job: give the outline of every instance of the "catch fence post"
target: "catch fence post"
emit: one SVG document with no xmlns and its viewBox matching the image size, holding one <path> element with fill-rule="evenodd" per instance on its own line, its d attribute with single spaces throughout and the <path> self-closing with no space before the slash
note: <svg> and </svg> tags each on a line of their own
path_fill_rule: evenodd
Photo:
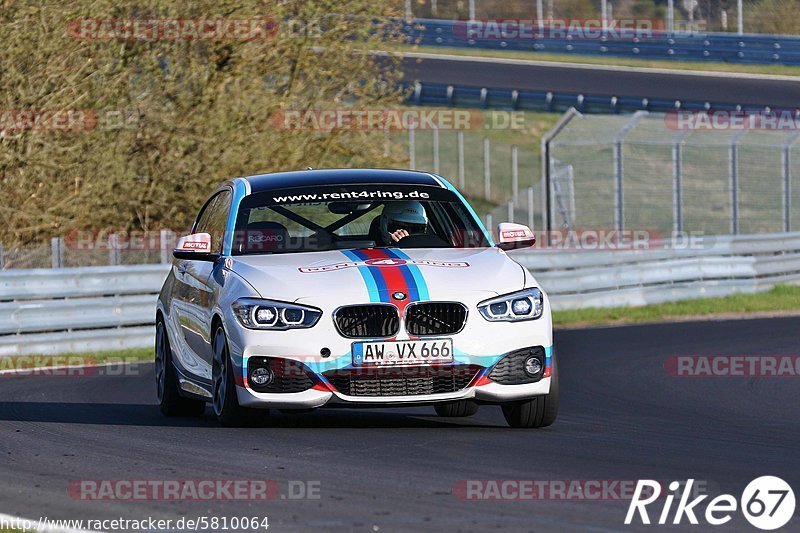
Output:
<svg viewBox="0 0 800 533">
<path fill-rule="evenodd" d="M 438 127 L 434 127 L 432 132 L 433 136 L 433 153 L 434 173 L 438 175 L 440 172 L 439 134 Z"/>
<path fill-rule="evenodd" d="M 52 237 L 51 240 L 51 264 L 52 268 L 60 268 L 63 266 L 64 260 L 63 239 L 60 237 Z"/>
<path fill-rule="evenodd" d="M 792 147 L 800 138 L 800 134 L 795 134 L 784 143 L 782 154 L 782 176 L 783 180 L 782 187 L 783 227 L 785 232 L 791 232 L 792 203 L 792 190 L 791 151 Z"/>
<path fill-rule="evenodd" d="M 490 141 L 488 138 L 484 138 L 483 142 L 484 174 L 484 199 L 491 200 L 491 174 L 490 145 Z"/>
<path fill-rule="evenodd" d="M 409 168 L 412 170 L 416 170 L 416 156 L 415 141 L 415 130 L 412 124 L 409 127 L 408 133 L 409 147 L 408 146 L 409 154 Z"/>
<path fill-rule="evenodd" d="M 464 192 L 466 183 L 465 174 L 464 149 L 464 131 L 457 131 L 458 159 L 458 175 L 459 189 Z"/>
<path fill-rule="evenodd" d="M 514 203 L 518 203 L 519 189 L 519 178 L 518 155 L 518 149 L 516 145 L 512 145 L 511 149 L 512 177 L 512 199 Z"/>
<path fill-rule="evenodd" d="M 532 230 L 534 227 L 535 214 L 534 211 L 534 187 L 527 187 L 527 206 L 528 214 L 527 212 L 528 220 L 528 225 Z"/>
</svg>

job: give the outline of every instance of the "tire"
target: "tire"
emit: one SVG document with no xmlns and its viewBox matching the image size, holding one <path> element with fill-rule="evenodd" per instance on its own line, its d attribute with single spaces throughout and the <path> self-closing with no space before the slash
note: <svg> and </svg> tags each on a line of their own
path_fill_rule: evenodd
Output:
<svg viewBox="0 0 800 533">
<path fill-rule="evenodd" d="M 437 415 L 441 417 L 464 417 L 471 416 L 477 413 L 479 406 L 477 403 L 469 400 L 457 400 L 459 401 L 444 402 L 435 404 L 434 407 Z"/>
<path fill-rule="evenodd" d="M 557 364 L 557 359 L 553 357 L 550 392 L 546 395 L 538 396 L 526 401 L 509 403 L 502 405 L 502 410 L 507 423 L 514 428 L 539 428 L 551 425 L 557 417 L 559 402 L 559 390 Z"/>
<path fill-rule="evenodd" d="M 180 395 L 177 373 L 173 365 L 170 345 L 167 332 L 163 319 L 159 317 L 156 324 L 155 355 L 156 389 L 160 410 L 167 417 L 199 417 L 203 415 L 205 410 L 205 402 L 184 397 Z"/>
<path fill-rule="evenodd" d="M 247 408 L 241 406 L 238 401 L 233 367 L 230 357 L 227 339 L 223 328 L 218 326 L 213 336 L 212 392 L 214 412 L 220 424 L 227 427 L 249 427 L 263 424 L 268 416 L 268 410 Z"/>
</svg>

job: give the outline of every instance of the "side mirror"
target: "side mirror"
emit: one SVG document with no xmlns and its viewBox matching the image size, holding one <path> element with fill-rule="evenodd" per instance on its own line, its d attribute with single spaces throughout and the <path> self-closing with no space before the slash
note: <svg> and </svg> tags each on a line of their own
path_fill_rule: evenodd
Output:
<svg viewBox="0 0 800 533">
<path fill-rule="evenodd" d="M 496 245 L 503 250 L 511 250 L 530 247 L 536 243 L 535 235 L 531 229 L 524 225 L 512 223 L 502 223 L 498 225 L 499 243 Z"/>
<path fill-rule="evenodd" d="M 210 233 L 198 233 L 182 237 L 178 240 L 177 245 L 173 252 L 174 257 L 180 259 L 207 261 L 215 261 L 220 255 L 211 252 L 212 239 Z"/>
</svg>

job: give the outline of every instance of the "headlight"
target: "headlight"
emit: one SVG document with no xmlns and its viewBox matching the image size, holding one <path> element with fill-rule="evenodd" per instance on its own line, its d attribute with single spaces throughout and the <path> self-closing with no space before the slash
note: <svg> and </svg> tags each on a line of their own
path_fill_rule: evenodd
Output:
<svg viewBox="0 0 800 533">
<path fill-rule="evenodd" d="M 501 296 L 481 302 L 478 306 L 479 311 L 486 320 L 491 321 L 504 321 L 511 322 L 536 319 L 540 318 L 543 312 L 543 293 L 537 288 L 532 288 L 521 291 Z"/>
<path fill-rule="evenodd" d="M 283 330 L 313 327 L 321 317 L 322 313 L 319 309 L 290 303 L 252 298 L 243 298 L 233 303 L 232 308 L 238 320 L 244 327 L 252 329 L 275 330 Z"/>
</svg>

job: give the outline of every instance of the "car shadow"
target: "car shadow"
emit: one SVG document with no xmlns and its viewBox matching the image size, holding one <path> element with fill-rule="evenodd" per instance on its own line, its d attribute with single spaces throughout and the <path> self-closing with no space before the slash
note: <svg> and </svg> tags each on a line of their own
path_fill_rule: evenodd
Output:
<svg viewBox="0 0 800 533">
<path fill-rule="evenodd" d="M 157 405 L 149 404 L 19 402 L 2 401 L 0 405 L 0 421 L 51 423 L 165 427 L 190 427 L 221 428 L 208 407 L 203 417 L 175 418 L 162 416 Z M 436 418 L 431 407 L 420 407 L 416 409 L 403 408 L 403 413 L 389 409 L 343 409 L 327 408 L 308 413 L 296 414 L 285 414 L 275 411 L 253 425 L 256 427 L 295 429 L 299 428 L 362 429 L 401 428 L 490 428 L 504 425 L 489 422 L 472 417 L 453 419 Z"/>
</svg>

